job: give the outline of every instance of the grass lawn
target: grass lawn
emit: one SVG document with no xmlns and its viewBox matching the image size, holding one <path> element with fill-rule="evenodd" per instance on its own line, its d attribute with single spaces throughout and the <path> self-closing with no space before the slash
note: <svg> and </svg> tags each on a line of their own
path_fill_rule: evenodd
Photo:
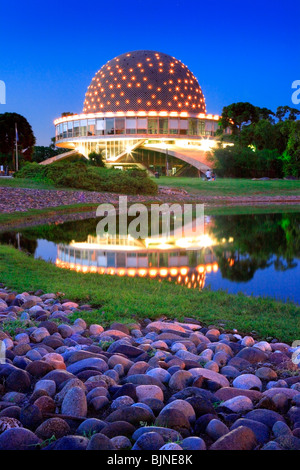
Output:
<svg viewBox="0 0 300 470">
<path fill-rule="evenodd" d="M 269 196 L 300 195 L 300 181 L 286 180 L 253 181 L 249 179 L 241 179 L 217 178 L 214 182 L 204 181 L 200 178 L 178 177 L 168 177 L 162 176 L 156 182 L 161 186 L 168 186 L 182 188 L 193 194 L 198 194 L 204 196 Z"/>
<path fill-rule="evenodd" d="M 0 176 L 0 187 L 26 188 L 31 189 L 57 189 L 55 186 L 41 181 L 37 181 L 33 179 L 21 178 L 1 178 Z M 65 188 L 66 190 L 70 190 L 70 188 Z"/>
<path fill-rule="evenodd" d="M 227 329 L 237 328 L 241 333 L 249 333 L 255 330 L 259 338 L 275 337 L 282 341 L 290 342 L 300 338 L 300 307 L 290 303 L 285 304 L 268 299 L 249 297 L 242 295 L 230 295 L 222 291 L 215 292 L 207 290 L 201 292 L 194 290 L 165 281 L 160 282 L 143 278 L 132 278 L 93 274 L 85 274 L 61 269 L 44 261 L 35 259 L 11 247 L 5 246 L 0 246 L 0 281 L 10 288 L 20 292 L 41 289 L 47 292 L 63 292 L 68 299 L 85 303 L 89 303 L 98 310 L 91 313 L 85 312 L 75 313 L 74 317 L 81 316 L 89 323 L 99 323 L 106 325 L 114 321 L 131 322 L 145 318 L 155 319 L 164 316 L 168 318 L 182 320 L 185 316 L 198 319 L 205 324 L 223 325 Z"/>
</svg>

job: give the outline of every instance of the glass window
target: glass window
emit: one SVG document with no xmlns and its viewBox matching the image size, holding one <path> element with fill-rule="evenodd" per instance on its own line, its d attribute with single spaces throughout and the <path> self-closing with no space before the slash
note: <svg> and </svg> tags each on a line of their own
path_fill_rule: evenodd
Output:
<svg viewBox="0 0 300 470">
<path fill-rule="evenodd" d="M 126 134 L 136 134 L 136 119 L 134 118 L 126 118 Z"/>
<path fill-rule="evenodd" d="M 158 122 L 157 118 L 148 118 L 148 134 L 158 134 Z"/>
<path fill-rule="evenodd" d="M 107 118 L 106 121 L 106 134 L 109 135 L 113 135 L 114 133 L 114 118 Z"/>
<path fill-rule="evenodd" d="M 59 125 L 56 125 L 56 138 L 58 141 L 59 137 Z"/>
<path fill-rule="evenodd" d="M 67 132 L 67 136 L 69 137 L 73 137 L 73 121 L 69 121 L 67 124 L 68 131 Z"/>
<path fill-rule="evenodd" d="M 105 119 L 103 118 L 96 120 L 96 135 L 104 135 L 105 125 Z"/>
<path fill-rule="evenodd" d="M 203 121 L 198 120 L 198 135 L 205 135 L 205 122 Z"/>
<path fill-rule="evenodd" d="M 187 134 L 188 126 L 188 122 L 187 118 L 180 118 L 180 133 L 181 135 L 185 135 Z"/>
<path fill-rule="evenodd" d="M 92 136 L 96 135 L 95 134 L 95 119 L 89 119 L 88 122 L 88 131 L 87 135 Z"/>
<path fill-rule="evenodd" d="M 140 134 L 146 134 L 147 132 L 147 118 L 137 118 L 137 133 Z"/>
<path fill-rule="evenodd" d="M 193 118 L 190 118 L 188 121 L 188 134 L 191 135 L 197 135 L 197 119 Z"/>
<path fill-rule="evenodd" d="M 125 118 L 116 118 L 115 121 L 115 130 L 116 134 L 124 134 L 125 132 Z"/>
<path fill-rule="evenodd" d="M 159 134 L 168 134 L 168 118 L 159 118 Z"/>
<path fill-rule="evenodd" d="M 178 134 L 178 119 L 169 119 L 169 133 L 172 134 Z"/>
<path fill-rule="evenodd" d="M 63 138 L 66 138 L 67 136 L 67 123 L 63 123 Z"/>
<path fill-rule="evenodd" d="M 59 139 L 62 139 L 63 137 L 63 125 L 61 124 L 59 124 Z"/>
<path fill-rule="evenodd" d="M 80 123 L 80 135 L 82 136 L 86 136 L 87 134 L 87 120 L 81 120 Z"/>
<path fill-rule="evenodd" d="M 78 137 L 80 134 L 80 132 L 79 121 L 74 121 L 73 134 L 74 137 Z"/>
</svg>

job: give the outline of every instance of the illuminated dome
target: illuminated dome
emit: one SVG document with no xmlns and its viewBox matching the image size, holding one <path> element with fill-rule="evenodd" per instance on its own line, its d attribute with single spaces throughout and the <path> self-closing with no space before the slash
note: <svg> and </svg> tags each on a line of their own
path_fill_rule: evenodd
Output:
<svg viewBox="0 0 300 470">
<path fill-rule="evenodd" d="M 153 51 L 134 51 L 120 55 L 106 63 L 96 74 L 86 92 L 83 111 L 85 113 L 135 111 L 148 111 L 187 112 L 193 114 L 206 113 L 205 99 L 198 81 L 190 70 L 180 61 L 169 55 Z"/>
</svg>

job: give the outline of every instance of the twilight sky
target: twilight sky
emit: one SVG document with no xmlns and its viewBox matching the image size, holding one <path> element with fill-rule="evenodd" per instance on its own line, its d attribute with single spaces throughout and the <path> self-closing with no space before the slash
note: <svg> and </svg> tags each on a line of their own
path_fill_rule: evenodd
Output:
<svg viewBox="0 0 300 470">
<path fill-rule="evenodd" d="M 206 99 L 208 113 L 220 114 L 223 106 L 238 101 L 248 101 L 257 106 L 265 106 L 275 111 L 278 105 L 287 105 L 300 108 L 291 103 L 292 82 L 300 79 L 300 0 L 151 0 L 117 0 L 85 2 L 81 1 L 45 0 L 41 2 L 34 0 L 17 0 L 10 2 L 2 0 L 0 4 L 0 79 L 6 83 L 6 104 L 0 104 L 0 113 L 16 112 L 25 116 L 31 124 L 39 145 L 48 145 L 54 133 L 53 120 L 66 111 L 81 112 L 86 90 L 92 78 L 104 63 L 122 53 L 139 49 L 148 49 L 166 53 L 176 57 L 188 66 L 198 79 Z"/>
</svg>

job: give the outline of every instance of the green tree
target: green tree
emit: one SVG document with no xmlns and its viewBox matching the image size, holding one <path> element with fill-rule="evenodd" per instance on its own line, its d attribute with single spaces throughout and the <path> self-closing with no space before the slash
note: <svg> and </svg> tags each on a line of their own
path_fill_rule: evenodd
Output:
<svg viewBox="0 0 300 470">
<path fill-rule="evenodd" d="M 18 148 L 20 161 L 21 160 L 31 161 L 34 145 L 36 141 L 34 134 L 30 125 L 25 117 L 17 113 L 5 113 L 0 115 L 0 153 L 7 155 L 10 167 L 15 168 L 15 144 L 16 142 L 15 125 L 17 125 L 18 135 Z"/>
<path fill-rule="evenodd" d="M 290 130 L 289 136 L 286 149 L 283 153 L 282 157 L 283 163 L 283 169 L 285 176 L 289 176 L 300 177 L 300 121 L 293 121 L 291 125 Z"/>
<path fill-rule="evenodd" d="M 276 115 L 277 119 L 280 121 L 288 120 L 291 121 L 295 121 L 300 115 L 300 110 L 296 109 L 297 108 L 292 108 L 288 106 L 280 106 L 277 108 Z"/>
<path fill-rule="evenodd" d="M 90 161 L 91 165 L 101 167 L 105 167 L 105 164 L 103 160 L 102 155 L 101 153 L 94 152 L 90 152 L 88 156 Z"/>
<path fill-rule="evenodd" d="M 230 105 L 223 108 L 222 115 L 219 124 L 220 128 L 223 132 L 227 128 L 231 128 L 233 135 L 239 136 L 243 127 L 244 126 L 253 122 L 257 122 L 259 119 L 259 115 L 258 108 L 250 103 L 246 102 L 240 102 L 236 103 L 233 103 Z"/>
</svg>

